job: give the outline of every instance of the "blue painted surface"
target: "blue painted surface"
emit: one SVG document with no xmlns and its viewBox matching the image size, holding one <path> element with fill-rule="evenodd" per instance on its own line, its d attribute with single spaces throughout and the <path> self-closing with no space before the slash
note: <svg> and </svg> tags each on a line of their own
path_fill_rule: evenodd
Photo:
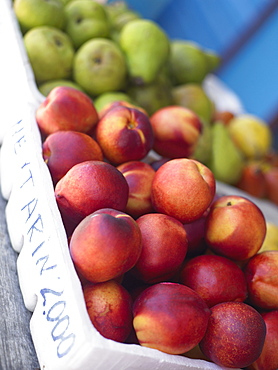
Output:
<svg viewBox="0 0 278 370">
<path fill-rule="evenodd" d="M 205 48 L 209 48 L 224 56 L 231 46 L 241 38 L 244 33 L 258 18 L 273 0 L 168 0 L 127 0 L 129 6 L 140 12 L 143 17 L 153 19 L 165 29 L 171 39 L 179 38 L 195 41 Z M 225 67 L 215 73 L 239 96 L 246 110 L 268 121 L 278 110 L 278 7 L 277 9 L 238 52 L 228 62 Z"/>
<path fill-rule="evenodd" d="M 278 8 L 268 20 L 253 37 L 226 66 L 218 72 L 218 76 L 238 94 L 243 102 L 246 110 L 259 116 L 267 120 L 272 118 L 275 112 L 278 112 Z"/>
</svg>

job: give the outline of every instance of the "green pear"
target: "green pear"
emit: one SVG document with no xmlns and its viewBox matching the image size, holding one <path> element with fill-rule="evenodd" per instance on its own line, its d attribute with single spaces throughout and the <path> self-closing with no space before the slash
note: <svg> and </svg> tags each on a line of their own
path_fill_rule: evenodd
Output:
<svg viewBox="0 0 278 370">
<path fill-rule="evenodd" d="M 115 18 L 112 24 L 112 26 L 115 30 L 120 31 L 121 31 L 124 25 L 133 20 L 141 19 L 141 17 L 137 12 L 130 10 L 129 10 L 125 12 L 121 14 L 120 14 L 116 17 Z"/>
<path fill-rule="evenodd" d="M 199 137 L 198 142 L 196 146 L 194 151 L 193 156 L 194 159 L 199 161 L 204 164 L 207 165 L 211 159 L 212 147 L 212 130 L 211 123 L 207 121 L 202 119 L 202 131 Z"/>
<path fill-rule="evenodd" d="M 139 14 L 133 11 L 129 10 L 128 10 L 124 12 L 119 14 L 119 15 L 114 17 L 112 21 L 110 23 L 111 26 L 110 35 L 111 38 L 118 43 L 119 43 L 120 35 L 122 28 L 129 22 L 136 19 L 140 19 L 141 18 Z"/>
<path fill-rule="evenodd" d="M 173 87 L 172 92 L 174 104 L 182 106 L 188 108 L 192 110 L 201 118 L 206 121 L 211 122 L 213 115 L 215 111 L 215 106 L 211 99 L 208 96 L 201 85 L 196 83 L 188 83 Z"/>
<path fill-rule="evenodd" d="M 221 62 L 221 58 L 219 54 L 212 50 L 204 50 L 204 54 L 207 60 L 208 72 L 208 73 L 212 72 L 219 67 L 219 66 Z"/>
<path fill-rule="evenodd" d="M 73 0 L 61 0 L 64 6 L 68 4 L 68 3 L 72 1 Z"/>
<path fill-rule="evenodd" d="M 65 30 L 72 40 L 73 44 L 76 49 L 80 47 L 85 42 L 92 38 L 101 37 L 108 38 L 110 33 L 110 27 L 107 14 L 103 5 L 95 1 L 91 0 L 75 0 L 68 3 L 64 8 L 66 21 Z"/>
<path fill-rule="evenodd" d="M 106 10 L 110 22 L 113 23 L 116 18 L 120 15 L 130 10 L 129 7 L 125 1 L 114 1 L 112 2 L 106 2 L 104 3 Z"/>
<path fill-rule="evenodd" d="M 85 91 L 79 86 L 79 85 L 74 82 L 70 80 L 62 79 L 56 79 L 58 80 L 54 80 L 48 81 L 43 83 L 38 86 L 39 91 L 45 96 L 47 96 L 53 88 L 57 87 L 58 86 L 67 86 L 72 87 L 83 92 Z"/>
<path fill-rule="evenodd" d="M 39 84 L 46 81 L 57 79 L 66 79 L 71 78 L 74 55 L 75 51 L 71 41 L 68 35 L 62 31 L 54 27 L 44 26 L 36 27 L 30 30 L 25 34 L 23 39 L 27 54 L 35 76 L 36 82 Z"/>
<path fill-rule="evenodd" d="M 131 86 L 127 89 L 128 93 L 135 101 L 137 105 L 145 109 L 150 116 L 156 111 L 161 108 L 171 105 L 173 102 L 171 91 L 171 86 L 168 80 L 162 79 L 158 79 L 154 82 L 146 85 L 139 86 L 137 85 Z"/>
<path fill-rule="evenodd" d="M 178 85 L 188 83 L 201 83 L 204 79 L 208 72 L 208 64 L 207 59 L 203 51 L 198 44 L 190 41 L 182 40 L 173 40 L 171 43 L 170 63 L 170 67 L 174 85 Z"/>
<path fill-rule="evenodd" d="M 103 38 L 93 38 L 82 45 L 77 51 L 74 58 L 73 69 L 73 80 L 77 83 L 92 97 L 99 95 L 105 92 L 119 91 L 125 88 L 127 79 L 127 69 L 124 55 L 118 44 L 111 40 Z"/>
<path fill-rule="evenodd" d="M 98 112 L 99 112 L 107 105 L 113 102 L 118 101 L 125 101 L 129 103 L 134 104 L 135 103 L 131 97 L 126 93 L 124 92 L 116 91 L 114 92 L 108 92 L 98 95 L 94 100 L 94 105 Z"/>
<path fill-rule="evenodd" d="M 63 5 L 62 0 L 14 0 L 13 7 L 16 17 L 23 33 L 25 33 L 30 29 L 40 26 L 52 26 L 61 29 L 63 29 L 65 22 L 64 6 Z"/>
<path fill-rule="evenodd" d="M 168 61 L 170 49 L 170 43 L 167 35 L 161 27 L 153 21 L 146 19 L 137 19 L 127 23 L 122 29 L 119 40 L 119 44 L 125 54 L 128 68 L 129 76 L 133 84 L 141 85 L 151 83 L 156 79 L 160 71 L 167 61 Z"/>
<path fill-rule="evenodd" d="M 241 176 L 244 164 L 244 160 L 242 155 L 239 150 L 235 145 L 232 140 L 229 134 L 227 126 L 220 121 L 215 121 L 212 126 L 212 151 L 210 160 L 207 165 L 212 171 L 216 179 L 217 180 L 231 185 L 235 185 L 239 180 Z"/>
</svg>

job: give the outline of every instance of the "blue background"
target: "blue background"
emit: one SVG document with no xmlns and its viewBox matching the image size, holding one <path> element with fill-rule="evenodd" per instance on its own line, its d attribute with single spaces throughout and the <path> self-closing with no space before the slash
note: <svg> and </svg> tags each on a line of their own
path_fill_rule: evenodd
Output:
<svg viewBox="0 0 278 370">
<path fill-rule="evenodd" d="M 215 73 L 221 80 L 237 94 L 247 112 L 254 114 L 271 124 L 278 113 L 278 0 L 127 0 L 128 6 L 137 11 L 145 18 L 153 19 L 165 29 L 171 39 L 179 38 L 196 41 L 203 47 L 215 50 L 223 59 L 223 64 Z"/>
</svg>

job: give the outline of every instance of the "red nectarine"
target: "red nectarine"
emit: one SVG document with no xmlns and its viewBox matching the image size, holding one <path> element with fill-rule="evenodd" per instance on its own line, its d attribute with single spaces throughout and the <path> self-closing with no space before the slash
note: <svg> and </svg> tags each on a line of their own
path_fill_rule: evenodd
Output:
<svg viewBox="0 0 278 370">
<path fill-rule="evenodd" d="M 229 259 L 221 256 L 213 255 L 199 255 L 187 261 L 181 271 L 180 278 L 180 282 L 188 286 L 199 294 L 207 304 L 210 307 L 222 302 L 233 301 L 243 302 L 247 297 L 247 285 L 243 271 L 241 269 L 236 263 Z"/>
<path fill-rule="evenodd" d="M 173 105 L 161 108 L 154 113 L 150 118 L 150 120 L 154 134 L 154 141 L 153 148 L 159 155 L 173 159 L 176 158 L 188 157 L 192 155 L 196 146 L 202 130 L 202 124 L 200 118 L 190 109 L 180 106 Z"/>
<path fill-rule="evenodd" d="M 224 302 L 216 305 L 211 308 L 211 314 L 206 332 L 203 338 L 200 342 L 200 348 L 205 355 L 212 361 L 221 366 L 236 368 L 243 368 L 248 366 L 258 358 L 262 351 L 266 334 L 266 325 L 261 315 L 252 307 L 242 302 Z"/>
<path fill-rule="evenodd" d="M 61 212 L 66 214 L 67 218 L 71 219 L 75 222 L 80 222 L 84 217 L 101 208 L 113 208 L 117 210 L 124 211 L 128 200 L 128 185 L 126 180 L 122 173 L 109 163 L 98 161 L 85 161 L 74 166 L 59 180 L 55 187 L 55 195 L 58 206 Z"/>
<path fill-rule="evenodd" d="M 253 305 L 262 309 L 271 310 L 278 309 L 278 251 L 264 251 L 252 257 L 247 263 L 244 268 L 244 270 L 247 282 L 248 292 L 248 296 L 249 302 Z"/>
<path fill-rule="evenodd" d="M 278 350 L 277 352 L 278 346 L 278 310 L 271 311 L 262 313 L 262 316 L 265 322 L 266 326 L 266 335 L 264 345 L 261 354 L 257 360 L 248 367 L 248 370 L 278 370 Z"/>
<path fill-rule="evenodd" d="M 211 205 L 209 213 L 206 218 L 206 229 L 205 236 L 207 244 L 213 252 L 238 261 L 243 261 L 255 255 L 260 248 L 264 240 L 266 233 L 266 223 L 264 215 L 258 206 L 250 200 L 242 196 L 227 195 L 219 198 Z"/>
<path fill-rule="evenodd" d="M 65 175 L 68 170 L 76 164 L 89 160 L 103 160 L 103 155 L 100 147 L 96 141 L 92 137 L 87 134 L 75 131 L 56 131 L 48 136 L 42 145 L 42 153 L 51 175 L 54 185 Z"/>
<path fill-rule="evenodd" d="M 153 208 L 151 200 L 151 187 L 153 179 L 155 174 L 155 170 L 147 163 L 140 161 L 131 161 L 120 164 L 117 168 L 124 176 L 129 186 L 129 193 L 128 200 L 126 208 L 126 212 L 136 218 L 146 213 L 153 211 Z"/>
<path fill-rule="evenodd" d="M 131 332 L 132 328 L 132 299 L 126 289 L 114 280 L 108 281 L 96 284 L 88 283 L 83 288 L 83 292 L 86 306 L 91 322 L 98 331 L 101 334 L 106 338 L 120 342 L 124 342 Z"/>
<path fill-rule="evenodd" d="M 93 103 L 93 102 L 89 96 L 83 92 L 74 88 L 66 86 L 58 86 L 51 90 L 51 91 L 38 108 L 36 112 L 36 121 L 43 136 L 46 136 L 58 130 L 72 130 L 86 133 L 90 132 L 97 123 L 99 119 L 98 114 Z"/>
<path fill-rule="evenodd" d="M 118 165 L 125 162 L 139 160 L 143 159 L 149 152 L 152 148 L 153 144 L 153 131 L 148 116 L 141 111 L 137 109 L 120 105 L 108 111 L 98 122 L 95 133 L 97 142 L 98 142 L 104 154 L 105 158 L 113 164 Z"/>
<path fill-rule="evenodd" d="M 89 281 L 95 283 L 106 281 L 119 277 L 132 268 L 136 263 L 140 255 L 142 249 L 141 234 L 139 227 L 134 219 L 129 215 L 123 212 L 108 208 L 104 208 L 96 211 L 83 219 L 75 229 L 70 239 L 70 254 L 76 269 L 81 275 Z"/>
<path fill-rule="evenodd" d="M 179 269 L 185 258 L 187 251 L 187 235 L 182 223 L 174 218 L 164 214 L 156 213 L 151 213 L 143 215 L 137 219 L 137 223 L 140 229 L 142 237 L 142 252 L 133 270 L 134 274 L 143 281 L 147 283 L 152 283 L 170 280 Z"/>
<path fill-rule="evenodd" d="M 184 158 L 173 159 L 163 164 L 156 172 L 153 180 L 151 196 L 154 209 L 160 213 L 164 213 L 177 219 L 183 223 L 189 223 L 201 217 L 211 204 L 215 194 L 215 179 L 213 174 L 210 169 L 203 164 L 195 160 Z"/>
<path fill-rule="evenodd" d="M 210 310 L 198 294 L 191 289 L 181 284 L 166 282 L 161 282 L 153 285 L 143 291 L 137 298 L 134 303 L 133 310 L 133 324 L 139 343 L 143 346 L 157 349 L 170 354 L 181 354 L 195 347 L 203 337 L 206 331 L 208 322 L 210 315 Z"/>
</svg>

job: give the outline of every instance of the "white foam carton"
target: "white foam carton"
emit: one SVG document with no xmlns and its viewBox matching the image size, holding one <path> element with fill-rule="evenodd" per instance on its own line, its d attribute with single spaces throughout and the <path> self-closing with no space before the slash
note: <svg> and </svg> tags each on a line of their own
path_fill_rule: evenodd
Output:
<svg viewBox="0 0 278 370">
<path fill-rule="evenodd" d="M 4 95 L 1 115 L 0 134 L 1 147 L 0 158 L 0 183 L 2 195 L 7 201 L 6 214 L 7 224 L 12 246 L 19 254 L 17 263 L 20 287 L 26 307 L 33 312 L 30 324 L 30 329 L 41 369 L 50 370 L 84 370 L 89 369 L 100 370 L 137 370 L 141 369 L 174 370 L 182 369 L 195 370 L 200 369 L 215 370 L 224 369 L 212 363 L 201 360 L 190 359 L 183 356 L 169 355 L 154 349 L 145 348 L 135 344 L 122 344 L 104 338 L 94 328 L 87 313 L 80 283 L 69 254 L 67 238 L 55 199 L 50 174 L 42 158 L 40 134 L 35 119 L 35 110 L 44 98 L 36 88 L 32 71 L 26 55 L 20 31 L 12 9 L 12 2 L 8 0 L 0 0 L 0 45 L 3 52 L 0 63 L 1 91 Z M 278 212 L 276 207 L 263 203 L 263 210 L 270 220 L 277 219 Z M 218 192 L 231 193 L 234 189 L 218 183 Z"/>
</svg>

